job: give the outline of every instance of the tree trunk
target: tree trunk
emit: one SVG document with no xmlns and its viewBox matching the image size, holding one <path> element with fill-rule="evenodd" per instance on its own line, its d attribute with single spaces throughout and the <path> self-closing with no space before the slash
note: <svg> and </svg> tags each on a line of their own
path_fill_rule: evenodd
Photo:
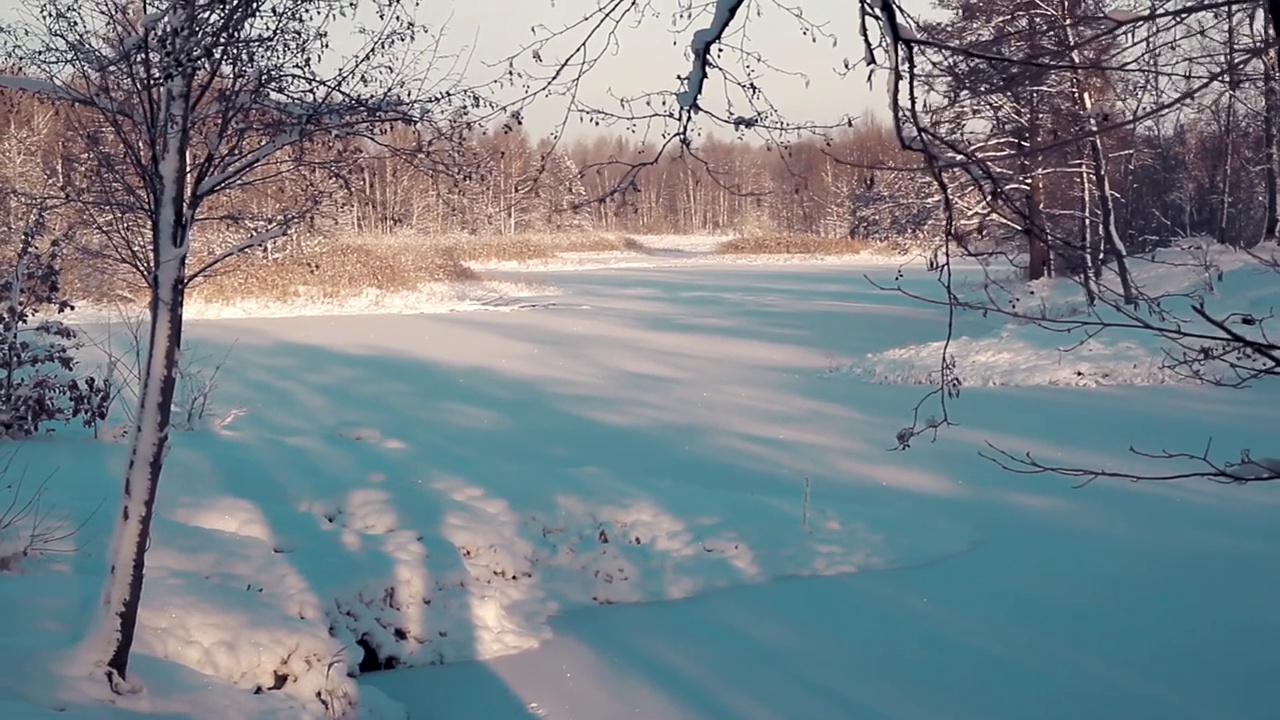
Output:
<svg viewBox="0 0 1280 720">
<path fill-rule="evenodd" d="M 175 393 L 177 353 L 181 342 L 183 287 L 180 273 L 166 286 L 157 287 L 152 293 L 149 349 L 125 482 L 122 512 L 116 534 L 104 603 L 107 615 L 105 632 L 109 643 L 106 666 L 112 687 L 118 692 L 126 690 L 128 662 L 138 620 L 145 569 L 145 554 L 150 544 L 151 525 L 156 496 L 166 451 L 173 399 Z"/>
<path fill-rule="evenodd" d="M 1264 140 L 1266 211 L 1263 235 L 1263 241 L 1274 242 L 1280 229 L 1280 166 L 1280 153 L 1277 146 L 1277 118 L 1280 113 L 1280 88 L 1277 88 L 1277 58 L 1275 54 L 1265 53 L 1262 59 L 1264 94 L 1263 127 Z M 1264 25 L 1264 39 L 1275 41 L 1276 34 L 1270 25 Z"/>
<path fill-rule="evenodd" d="M 1116 224 L 1105 152 L 1099 135 L 1094 134 L 1089 143 L 1100 212 L 1101 229 L 1106 243 L 1105 250 L 1111 254 L 1116 263 L 1116 268 L 1121 284 L 1124 301 L 1127 305 L 1134 305 L 1136 300 L 1127 262 L 1127 249 L 1120 237 Z"/>
<path fill-rule="evenodd" d="M 1235 246 L 1241 244 L 1232 235 L 1231 217 L 1232 209 L 1233 159 L 1236 151 L 1235 142 L 1235 104 L 1237 100 L 1238 77 L 1232 61 L 1236 46 L 1233 6 L 1228 5 L 1226 9 L 1226 20 L 1227 42 L 1225 62 L 1228 66 L 1227 75 L 1227 89 L 1225 103 L 1225 117 L 1220 127 L 1226 144 L 1223 154 L 1220 178 L 1220 196 L 1219 213 L 1216 234 L 1219 243 Z"/>
<path fill-rule="evenodd" d="M 1232 157 L 1235 151 L 1234 146 L 1234 126 L 1233 100 L 1227 100 L 1226 119 L 1222 126 L 1226 146 L 1223 155 L 1222 167 L 1220 175 L 1220 192 L 1216 236 L 1219 243 L 1233 245 L 1230 230 L 1232 169 Z"/>
<path fill-rule="evenodd" d="M 160 117 L 164 124 L 159 128 L 152 218 L 152 261 L 149 343 L 126 477 L 121 515 L 113 539 L 109 574 L 103 596 L 104 615 L 100 638 L 106 642 L 106 677 L 113 692 L 122 693 L 133 691 L 127 679 L 128 662 L 137 625 L 153 512 L 167 444 L 176 380 L 177 356 L 181 341 L 189 226 L 195 209 L 187 204 L 192 72 L 179 46 L 164 88 Z M 179 28 L 195 20 L 194 3 L 190 0 L 183 6 L 170 8 L 170 21 Z"/>
<path fill-rule="evenodd" d="M 1079 68 L 1083 65 L 1082 58 L 1077 50 L 1075 37 L 1068 24 L 1063 22 L 1063 37 L 1066 47 L 1073 48 L 1068 55 L 1075 67 L 1072 73 L 1072 81 L 1079 109 L 1086 120 L 1086 128 L 1090 136 L 1086 140 L 1093 177 L 1093 187 L 1097 194 L 1099 221 L 1104 253 L 1109 253 L 1115 261 L 1125 305 L 1135 305 L 1136 300 L 1127 262 L 1127 249 L 1118 232 L 1106 152 L 1101 138 L 1102 128 L 1095 111 L 1093 99 L 1085 78 Z M 1098 262 L 1099 272 L 1102 264 Z"/>
<path fill-rule="evenodd" d="M 1049 246 L 1046 240 L 1045 223 L 1043 208 L 1043 186 L 1042 177 L 1036 166 L 1039 163 L 1033 163 L 1029 183 L 1030 188 L 1026 210 L 1027 234 L 1029 245 L 1029 257 L 1028 278 L 1033 281 L 1049 276 L 1050 270 Z"/>
<path fill-rule="evenodd" d="M 1081 283 L 1085 292 L 1087 301 L 1090 307 L 1094 306 L 1096 299 L 1093 286 L 1094 276 L 1094 243 L 1093 239 L 1090 195 L 1092 191 L 1089 180 L 1089 175 L 1084 169 L 1085 160 L 1082 153 L 1081 160 L 1079 210 L 1079 238 L 1080 246 L 1079 253 L 1076 259 L 1082 266 L 1078 268 Z"/>
</svg>

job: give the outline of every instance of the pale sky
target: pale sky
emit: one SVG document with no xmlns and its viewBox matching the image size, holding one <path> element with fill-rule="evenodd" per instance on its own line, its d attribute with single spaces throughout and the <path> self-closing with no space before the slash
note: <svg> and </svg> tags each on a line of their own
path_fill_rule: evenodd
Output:
<svg viewBox="0 0 1280 720">
<path fill-rule="evenodd" d="M 843 79 L 836 72 L 846 58 L 852 62 L 860 61 L 864 53 L 858 33 L 858 5 L 852 0 L 798 0 L 808 21 L 826 24 L 839 41 L 834 48 L 829 37 L 815 41 L 801 32 L 799 23 L 768 0 L 755 0 L 749 23 L 751 46 L 784 70 L 804 72 L 810 82 L 770 72 L 760 83 L 778 108 L 791 120 L 824 122 L 837 120 L 843 113 L 884 114 L 887 101 L 881 84 L 868 88 L 866 69 L 858 68 Z M 424 0 L 424 17 L 435 24 L 448 18 L 447 47 L 475 46 L 475 55 L 470 65 L 474 76 L 486 72 L 482 62 L 498 60 L 534 38 L 531 28 L 538 23 L 557 28 L 582 17 L 596 7 L 598 0 Z M 627 26 L 620 32 L 618 52 L 593 70 L 583 83 L 583 96 L 597 103 L 607 103 L 610 90 L 619 95 L 632 95 L 651 90 L 678 90 L 677 76 L 689 72 L 686 49 L 691 38 L 689 30 L 673 36 L 672 14 L 682 4 L 681 0 L 651 0 L 660 15 L 646 18 L 639 28 Z M 553 127 L 563 107 L 553 99 L 535 104 L 526 117 L 531 132 L 541 135 Z M 927 5 L 927 1 L 915 0 L 906 4 L 914 10 Z M 695 20 L 695 27 L 706 25 L 706 15 Z"/>
<path fill-rule="evenodd" d="M 759 84 L 789 121 L 831 122 L 844 114 L 885 114 L 886 100 L 882 84 L 868 87 L 866 69 L 858 67 L 844 79 L 836 73 L 845 61 L 858 62 L 864 55 L 858 31 L 858 4 L 853 0 L 751 0 L 747 26 L 753 47 L 772 63 L 787 71 L 804 73 L 808 80 L 767 71 Z M 422 0 L 420 19 L 446 28 L 445 51 L 470 50 L 469 76 L 473 79 L 492 77 L 496 71 L 483 65 L 503 59 L 534 38 L 530 28 L 539 23 L 556 29 L 581 18 L 606 0 Z M 672 15 L 691 2 L 699 9 L 714 4 L 712 0 L 650 0 L 651 12 L 637 28 L 633 18 L 619 30 L 617 51 L 603 61 L 583 80 L 581 97 L 595 104 L 609 103 L 609 92 L 630 97 L 649 90 L 679 90 L 678 76 L 690 71 L 686 54 L 692 30 L 684 29 L 673 35 Z M 525 113 L 530 134 L 542 135 L 554 128 L 563 113 L 563 103 L 553 98 L 537 101 Z M 800 5 L 807 20 L 822 25 L 839 40 L 834 48 L 830 38 L 811 39 L 776 3 Z M 38 0 L 0 0 L 0 19 L 12 19 L 16 7 L 37 5 Z M 915 13 L 929 6 L 931 0 L 905 0 L 904 6 Z M 715 84 L 708 82 L 708 104 L 716 104 Z M 695 16 L 692 27 L 705 26 L 708 15 Z M 575 120 L 568 128 L 571 134 L 578 125 Z M 734 24 L 741 26 L 741 14 Z"/>
</svg>

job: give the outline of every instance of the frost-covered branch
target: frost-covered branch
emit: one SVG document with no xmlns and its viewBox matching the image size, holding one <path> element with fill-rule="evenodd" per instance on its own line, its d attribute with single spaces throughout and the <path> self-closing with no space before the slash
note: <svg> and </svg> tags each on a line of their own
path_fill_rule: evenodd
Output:
<svg viewBox="0 0 1280 720">
<path fill-rule="evenodd" d="M 1202 452 L 1143 451 L 1133 447 L 1128 448 L 1132 454 L 1143 459 L 1173 463 L 1182 469 L 1164 472 L 1088 468 L 1044 463 L 1029 452 L 1018 455 L 1003 450 L 988 442 L 988 450 L 982 456 L 1007 471 L 1024 475 L 1050 474 L 1079 480 L 1076 489 L 1081 488 L 1099 479 L 1122 479 L 1134 482 L 1164 482 L 1190 480 L 1209 480 L 1218 484 L 1241 485 L 1280 480 L 1280 458 L 1267 457 L 1255 459 L 1248 450 L 1240 450 L 1239 459 L 1232 462 L 1212 459 L 1212 438 Z"/>
</svg>

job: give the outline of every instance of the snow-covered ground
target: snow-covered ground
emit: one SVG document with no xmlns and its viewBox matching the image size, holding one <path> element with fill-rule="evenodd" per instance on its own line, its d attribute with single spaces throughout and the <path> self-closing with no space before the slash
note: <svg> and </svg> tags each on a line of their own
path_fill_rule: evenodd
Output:
<svg viewBox="0 0 1280 720">
<path fill-rule="evenodd" d="M 202 301 L 197 298 L 188 301 L 184 309 L 188 320 L 197 320 L 350 315 L 410 314 L 523 309 L 552 302 L 559 291 L 553 284 L 488 279 L 470 281 L 426 283 L 416 290 L 391 292 L 370 289 L 356 296 L 334 297 L 299 289 L 297 297 L 286 300 L 243 300 L 233 303 Z M 87 306 L 66 314 L 63 318 L 71 322 L 93 324 L 120 319 L 120 308 Z"/>
<path fill-rule="evenodd" d="M 370 717 L 459 718 L 1021 718 L 1267 718 L 1280 699 L 1265 661 L 1280 640 L 1276 612 L 1280 488 L 1257 486 L 1096 484 L 1075 492 L 1060 478 L 1009 476 L 977 456 L 985 441 L 1067 462 L 1133 465 L 1129 443 L 1199 448 L 1212 433 L 1226 450 L 1273 454 L 1280 395 L 1272 384 L 1243 393 L 1192 386 L 1047 387 L 1038 381 L 969 389 L 955 407 L 962 425 L 905 453 L 885 453 L 922 389 L 906 383 L 869 383 L 837 369 L 942 339 L 942 312 L 871 288 L 861 274 L 892 282 L 894 267 L 798 265 L 706 266 L 556 274 L 556 302 L 523 312 L 248 318 L 190 324 L 188 353 L 220 354 L 234 342 L 206 428 L 176 435 L 160 496 L 134 670 L 148 691 L 108 709 L 62 664 L 92 617 L 125 448 L 67 432 L 23 444 L 16 465 L 36 479 L 55 471 L 46 499 L 79 520 L 101 504 L 77 536 L 82 552 L 27 564 L 23 574 L 0 574 L 0 717 L 317 718 L 330 697 L 357 696 Z M 346 678 L 368 648 L 383 662 L 445 664 Z M 994 319 L 970 318 L 959 329 L 976 342 L 1010 331 Z M 904 281 L 923 291 L 932 281 L 920 267 Z M 1135 338 L 1114 338 L 1149 354 L 1157 349 Z M 1223 298 L 1232 294 L 1239 267 L 1220 284 Z M 1058 342 L 1022 336 L 1031 350 Z"/>
</svg>

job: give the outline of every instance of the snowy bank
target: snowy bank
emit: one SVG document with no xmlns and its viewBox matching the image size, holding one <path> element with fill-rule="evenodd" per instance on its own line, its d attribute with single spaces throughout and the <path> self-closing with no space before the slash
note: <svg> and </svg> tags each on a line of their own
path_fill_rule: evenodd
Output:
<svg viewBox="0 0 1280 720">
<path fill-rule="evenodd" d="M 198 294 L 188 299 L 183 308 L 187 320 L 218 320 L 252 318 L 439 313 L 474 311 L 507 311 L 545 305 L 562 291 L 550 284 L 494 280 L 426 283 L 414 291 L 387 291 L 368 289 L 356 294 L 337 296 L 320 288 L 297 288 L 294 296 L 286 299 L 245 298 L 234 302 L 201 301 Z M 120 318 L 120 309 L 84 305 L 62 317 L 65 321 L 83 324 L 102 323 Z"/>
</svg>

